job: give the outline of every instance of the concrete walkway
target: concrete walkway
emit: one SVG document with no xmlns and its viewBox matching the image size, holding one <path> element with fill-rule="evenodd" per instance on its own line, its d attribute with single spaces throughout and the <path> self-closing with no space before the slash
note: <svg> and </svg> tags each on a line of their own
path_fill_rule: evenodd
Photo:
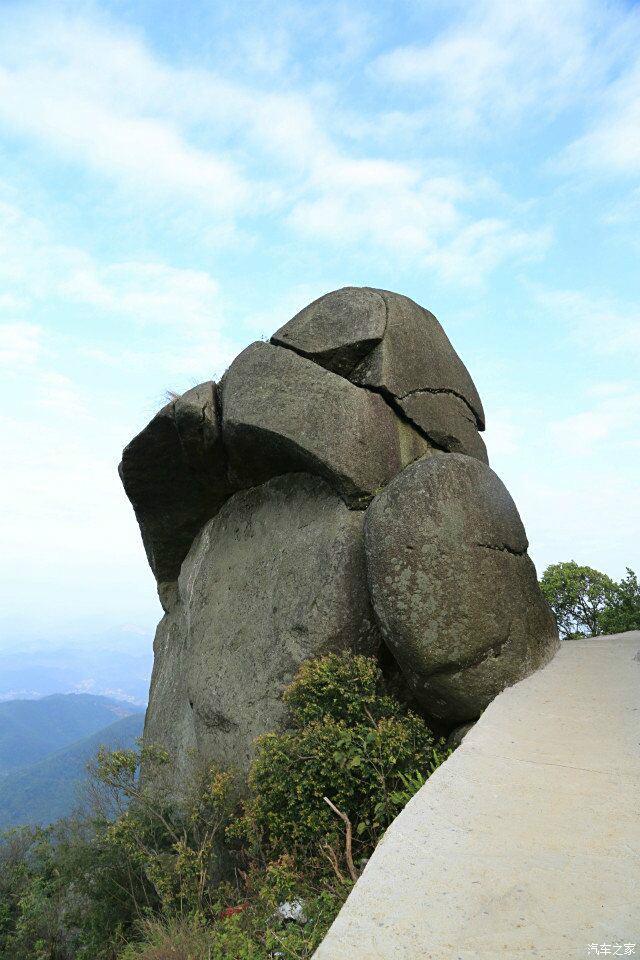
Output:
<svg viewBox="0 0 640 960">
<path fill-rule="evenodd" d="M 610 637 L 564 643 L 554 660 L 538 673 L 505 691 L 492 703 L 455 753 L 428 781 L 388 830 L 316 955 L 317 960 L 511 960 L 515 958 L 585 958 L 591 956 L 640 955 L 640 631 Z"/>
</svg>

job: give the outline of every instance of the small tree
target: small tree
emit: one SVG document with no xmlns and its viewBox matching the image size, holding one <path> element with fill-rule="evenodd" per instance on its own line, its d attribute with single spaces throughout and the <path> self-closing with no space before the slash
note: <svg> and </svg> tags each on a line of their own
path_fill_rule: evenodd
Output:
<svg viewBox="0 0 640 960">
<path fill-rule="evenodd" d="M 561 637 L 565 639 L 577 636 L 592 636 L 603 633 L 601 619 L 602 613 L 611 601 L 616 591 L 616 585 L 607 575 L 587 566 L 580 566 L 574 561 L 550 565 L 545 571 L 541 581 L 541 589 L 552 608 L 556 617 Z"/>
<path fill-rule="evenodd" d="M 168 753 L 152 746 L 143 746 L 141 750 L 101 750 L 92 774 L 103 789 L 102 799 L 107 801 L 107 808 L 118 815 L 104 826 L 104 843 L 118 852 L 129 868 L 132 880 L 129 888 L 134 902 L 142 900 L 136 886 L 141 887 L 145 898 L 140 903 L 159 907 L 168 914 L 211 913 L 217 904 L 214 888 L 221 872 L 222 840 L 233 805 L 233 775 L 229 772 L 221 772 L 213 765 L 196 768 L 189 783 L 183 783 L 184 797 L 179 805 L 174 805 L 161 788 L 161 767 L 171 762 Z M 150 787 L 140 780 L 138 771 L 141 759 L 150 781 L 157 779 Z"/>
<path fill-rule="evenodd" d="M 599 617 L 600 633 L 613 634 L 633 630 L 640 630 L 640 586 L 637 576 L 631 569 L 627 567 L 627 574 L 625 578 L 615 585 L 615 589 L 606 606 Z"/>
</svg>

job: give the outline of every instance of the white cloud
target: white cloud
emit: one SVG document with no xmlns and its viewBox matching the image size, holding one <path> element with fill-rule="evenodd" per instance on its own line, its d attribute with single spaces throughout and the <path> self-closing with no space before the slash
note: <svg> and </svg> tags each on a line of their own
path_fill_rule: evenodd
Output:
<svg viewBox="0 0 640 960">
<path fill-rule="evenodd" d="M 3 614 L 13 611 L 27 624 L 34 615 L 34 597 L 38 597 L 37 608 L 47 610 L 47 623 L 68 624 L 88 616 L 96 622 L 118 622 L 142 608 L 148 610 L 148 623 L 153 621 L 155 606 L 153 580 L 148 571 L 136 530 L 135 520 L 123 493 L 116 471 L 123 424 L 113 419 L 108 409 L 97 407 L 94 393 L 88 414 L 78 417 L 73 406 L 64 412 L 59 406 L 42 404 L 43 393 L 32 377 L 16 416 L 0 415 L 0 428 L 5 446 L 5 462 L 0 481 L 3 501 L 12 505 L 3 518 L 3 550 L 0 559 L 0 575 L 4 584 Z M 69 384 L 51 377 L 48 388 L 50 398 L 62 399 Z"/>
<path fill-rule="evenodd" d="M 183 328 L 196 327 L 206 324 L 219 326 L 219 284 L 205 271 L 177 268 L 158 262 L 125 262 L 103 266 L 93 263 L 87 264 L 83 269 L 74 271 L 60 283 L 59 294 L 75 301 L 97 307 L 115 314 L 125 315 L 140 323 L 159 325 L 174 325 Z"/>
<path fill-rule="evenodd" d="M 83 397 L 81 392 L 69 377 L 53 371 L 44 371 L 39 376 L 37 380 L 40 392 L 42 406 L 59 417 L 75 420 L 88 414 L 88 398 Z"/>
<path fill-rule="evenodd" d="M 518 229 L 505 220 L 486 218 L 469 224 L 455 234 L 448 243 L 435 250 L 427 259 L 439 274 L 452 281 L 463 280 L 470 284 L 481 282 L 489 273 L 506 260 L 525 261 L 539 259 L 544 255 L 552 240 L 552 232 L 550 228 L 531 230 Z"/>
<path fill-rule="evenodd" d="M 487 423 L 487 428 L 483 435 L 483 439 L 487 447 L 491 464 L 494 459 L 501 460 L 518 455 L 522 442 L 526 443 L 526 432 L 524 424 L 515 422 L 513 414 L 506 410 L 498 410 L 493 412 L 491 418 Z"/>
<path fill-rule="evenodd" d="M 616 353 L 640 357 L 640 304 L 623 305 L 605 297 L 583 291 L 559 290 L 532 288 L 537 302 L 563 326 L 567 327 L 578 342 L 589 351 L 612 355 Z"/>
<path fill-rule="evenodd" d="M 118 180 L 138 192 L 174 197 L 189 197 L 215 211 L 228 212 L 247 201 L 250 189 L 236 163 L 219 151 L 201 149 L 172 123 L 170 110 L 157 111 L 156 98 L 176 96 L 171 87 L 171 72 L 156 64 L 136 41 L 104 28 L 93 28 L 81 20 L 34 19 L 29 15 L 5 30 L 0 55 L 0 120 L 11 129 L 48 145 L 65 157 Z"/>
<path fill-rule="evenodd" d="M 491 465 L 508 487 L 524 521 L 530 543 L 530 550 L 540 573 L 548 564 L 571 559 L 591 565 L 617 578 L 623 575 L 625 564 L 637 567 L 640 524 L 640 499 L 637 495 L 637 478 L 640 467 L 640 392 L 636 382 L 594 382 L 590 388 L 576 391 L 571 399 L 572 414 L 562 415 L 569 405 L 536 404 L 542 397 L 513 397 L 506 408 L 492 412 L 485 436 Z"/>
<path fill-rule="evenodd" d="M 34 324 L 26 322 L 0 323 L 0 366 L 20 367 L 34 364 L 39 356 L 42 344 L 42 329 Z"/>
<path fill-rule="evenodd" d="M 39 309 L 85 307 L 85 328 L 93 328 L 89 346 L 84 337 L 79 348 L 84 354 L 102 358 L 106 363 L 141 368 L 155 363 L 159 377 L 181 376 L 185 387 L 206 369 L 219 375 L 234 354 L 233 338 L 227 333 L 218 282 L 206 271 L 180 268 L 161 262 L 140 262 L 102 263 L 81 248 L 58 243 L 44 224 L 15 207 L 0 202 L 0 273 L 9 297 L 21 304 L 21 312 L 30 315 Z M 0 363 L 22 364 L 35 360 L 44 347 L 44 334 L 41 325 L 20 321 L 0 325 Z M 140 333 L 115 349 L 108 341 L 108 328 L 117 323 L 130 325 Z M 73 349 L 73 339 L 66 346 Z"/>
<path fill-rule="evenodd" d="M 526 258 L 540 249 L 540 230 L 512 223 L 507 201 L 489 215 L 472 212 L 473 204 L 487 199 L 482 177 L 445 173 L 432 175 L 423 161 L 407 164 L 371 155 L 353 156 L 345 145 L 343 116 L 330 86 L 263 90 L 208 70 L 172 66 L 159 60 L 135 37 L 97 20 L 25 14 L 9 27 L 0 43 L 0 123 L 83 167 L 110 179 L 138 205 L 145 199 L 191 205 L 196 217 L 219 218 L 224 226 L 243 216 L 280 218 L 306 241 L 371 247 L 382 255 L 392 253 L 456 282 L 480 279 L 505 260 Z M 75 272 L 77 288 L 100 297 L 99 285 L 80 262 Z M 354 57 L 353 18 L 340 17 L 346 46 Z"/>
<path fill-rule="evenodd" d="M 626 390 L 619 394 L 611 396 L 603 396 L 588 408 L 580 412 L 551 422 L 548 426 L 548 437 L 567 455 L 573 456 L 584 465 L 591 458 L 600 453 L 603 446 L 613 455 L 613 448 L 622 448 L 637 441 L 640 436 L 640 391 Z"/>
<path fill-rule="evenodd" d="M 596 104 L 596 115 L 585 134 L 569 145 L 564 151 L 560 160 L 560 168 L 566 170 L 588 167 L 608 175 L 623 175 L 637 177 L 640 173 L 640 55 L 633 65 L 607 86 Z M 637 39 L 640 44 L 640 28 L 637 32 Z"/>
<path fill-rule="evenodd" d="M 631 224 L 640 219 L 640 187 L 630 191 L 622 201 L 617 201 L 610 205 L 608 210 L 602 218 L 602 222 L 609 225 L 622 225 Z"/>
<path fill-rule="evenodd" d="M 553 113 L 575 98 L 578 91 L 593 83 L 603 68 L 593 52 L 594 39 L 601 24 L 596 4 L 588 0 L 569 0 L 560 4 L 551 0 L 483 0 L 465 7 L 465 14 L 427 43 L 401 46 L 381 55 L 372 67 L 374 76 L 381 81 L 409 87 L 429 111 L 436 111 L 439 121 L 466 129 L 490 128 L 497 122 L 520 119 L 525 111 Z"/>
<path fill-rule="evenodd" d="M 382 252 L 420 263 L 448 281 L 466 284 L 477 284 L 506 259 L 522 260 L 542 255 L 550 240 L 550 230 L 517 228 L 508 218 L 470 217 L 465 211 L 464 202 L 469 199 L 477 200 L 486 192 L 486 184 L 451 176 L 423 177 L 417 169 L 401 163 L 341 160 L 336 158 L 321 167 L 315 174 L 313 196 L 301 199 L 293 208 L 288 222 L 304 237 L 320 237 L 335 244 L 356 244 L 376 247 Z"/>
</svg>

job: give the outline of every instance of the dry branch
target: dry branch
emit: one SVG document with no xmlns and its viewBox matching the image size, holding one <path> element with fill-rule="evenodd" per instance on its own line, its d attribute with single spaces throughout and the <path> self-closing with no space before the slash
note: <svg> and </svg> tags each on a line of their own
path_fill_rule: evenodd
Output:
<svg viewBox="0 0 640 960">
<path fill-rule="evenodd" d="M 340 817 L 345 824 L 346 831 L 345 844 L 345 858 L 351 879 L 355 882 L 359 878 L 353 861 L 352 852 L 352 825 L 348 816 L 337 808 L 326 796 L 324 800 L 335 814 Z"/>
</svg>

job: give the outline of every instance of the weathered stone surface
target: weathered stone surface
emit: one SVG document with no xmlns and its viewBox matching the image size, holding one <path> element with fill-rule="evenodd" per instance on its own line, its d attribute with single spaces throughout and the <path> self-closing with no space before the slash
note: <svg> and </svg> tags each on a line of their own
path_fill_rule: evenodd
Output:
<svg viewBox="0 0 640 960">
<path fill-rule="evenodd" d="M 399 400 L 418 390 L 453 394 L 463 399 L 474 413 L 479 428 L 484 429 L 485 424 L 483 407 L 473 381 L 435 316 L 409 298 L 387 291 L 379 290 L 387 305 L 387 323 L 384 338 L 352 372 L 350 378 L 356 383 L 386 392 Z"/>
<path fill-rule="evenodd" d="M 436 445 L 445 451 L 462 453 L 488 463 L 487 449 L 477 429 L 475 418 L 469 406 L 458 397 L 451 394 L 417 391 L 397 402 L 405 413 L 429 438 Z"/>
<path fill-rule="evenodd" d="M 382 633 L 420 703 L 436 718 L 457 724 L 476 718 L 501 689 L 528 675 L 550 659 L 557 647 L 558 639 L 554 617 L 539 589 L 534 566 L 527 555 L 527 538 L 515 505 L 500 479 L 480 461 L 460 454 L 437 453 L 413 463 L 377 496 L 367 511 L 365 523 L 368 575 L 373 605 Z"/>
<path fill-rule="evenodd" d="M 337 374 L 348 377 L 353 368 L 383 339 L 386 325 L 386 303 L 378 292 L 368 288 L 346 287 L 324 295 L 306 307 L 275 333 L 271 339 L 273 343 L 290 348 Z"/>
<path fill-rule="evenodd" d="M 223 450 L 215 385 L 210 381 L 195 387 L 161 409 L 146 427 L 124 449 L 119 471 L 125 490 L 134 508 L 150 566 L 159 584 L 164 606 L 171 587 L 166 586 L 177 579 L 181 564 L 200 528 L 213 515 L 230 495 L 233 489 L 228 482 L 226 457 Z"/>
<path fill-rule="evenodd" d="M 280 728 L 286 716 L 280 694 L 306 658 L 347 649 L 371 654 L 380 645 L 367 590 L 363 535 L 363 512 L 350 510 L 322 479 L 301 473 L 273 479 L 264 485 L 235 495 L 201 531 L 183 564 L 179 580 L 179 601 L 159 633 L 156 655 L 164 660 L 155 668 L 147 731 L 150 740 L 160 745 L 169 742 L 182 757 L 191 743 L 195 743 L 197 757 L 246 774 L 257 735 Z M 185 712 L 190 715 L 193 728 L 185 722 Z M 175 740 L 184 735 L 184 746 Z"/>
<path fill-rule="evenodd" d="M 408 424 L 403 422 L 380 396 L 357 387 L 344 378 L 293 352 L 271 344 L 256 342 L 243 351 L 225 374 L 222 385 L 223 433 L 233 479 L 241 486 L 254 486 L 274 476 L 297 471 L 304 471 L 325 477 L 352 507 L 362 506 L 400 470 L 429 449 L 429 443 Z"/>
<path fill-rule="evenodd" d="M 159 769 L 147 766 L 145 773 L 147 777 L 160 781 L 174 799 L 181 799 L 187 786 L 196 752 L 195 724 L 186 684 L 186 665 L 188 660 L 187 637 L 184 628 L 182 607 L 174 605 L 158 624 L 154 641 L 154 661 L 148 705 L 145 718 L 144 741 L 146 745 L 154 745 L 164 749 L 170 754 L 171 764 L 164 768 Z"/>
</svg>

